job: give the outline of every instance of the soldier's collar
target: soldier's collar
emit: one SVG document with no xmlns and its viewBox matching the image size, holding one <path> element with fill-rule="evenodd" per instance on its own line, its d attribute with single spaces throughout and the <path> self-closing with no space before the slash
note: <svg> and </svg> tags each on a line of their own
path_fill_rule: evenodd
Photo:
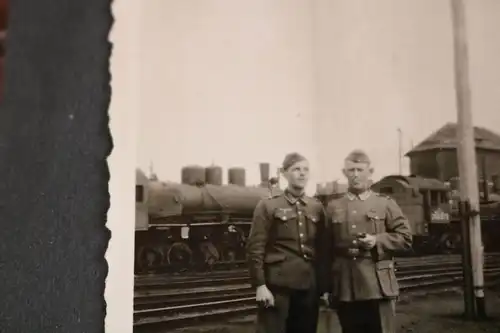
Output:
<svg viewBox="0 0 500 333">
<path fill-rule="evenodd" d="M 284 194 L 285 199 L 291 204 L 294 205 L 298 202 L 299 202 L 302 204 L 306 205 L 307 203 L 305 196 L 305 193 L 304 193 L 299 197 L 297 197 L 291 193 L 290 192 L 288 189 L 285 189 Z"/>
<path fill-rule="evenodd" d="M 372 193 L 372 191 L 370 190 L 366 190 L 366 191 L 359 194 L 355 194 L 349 191 L 348 191 L 346 195 L 349 200 L 355 200 L 357 199 L 363 201 L 370 197 Z"/>
</svg>

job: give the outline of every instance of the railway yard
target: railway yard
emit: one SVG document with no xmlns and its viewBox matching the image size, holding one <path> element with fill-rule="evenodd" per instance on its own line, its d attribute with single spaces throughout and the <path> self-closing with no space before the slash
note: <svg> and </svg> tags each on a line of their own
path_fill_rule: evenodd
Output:
<svg viewBox="0 0 500 333">
<path fill-rule="evenodd" d="M 223 167 L 215 165 L 205 167 L 193 165 L 181 168 L 181 182 L 163 182 L 151 170 L 149 176 L 141 170 L 136 170 L 136 205 L 134 331 L 148 333 L 181 331 L 188 332 L 252 332 L 256 309 L 255 291 L 250 285 L 245 263 L 245 246 L 256 206 L 262 199 L 281 193 L 279 171 L 271 178 L 270 163 L 259 163 L 261 184 L 247 185 L 245 168 L 232 167 L 227 169 L 227 184 L 223 183 Z M 488 332 L 492 322 L 464 323 L 458 317 L 464 310 L 463 298 L 458 292 L 442 294 L 451 290 L 460 292 L 465 281 L 460 254 L 466 244 L 462 227 L 466 215 L 460 210 L 461 194 L 459 171 L 456 166 L 457 151 L 448 144 L 457 137 L 457 126 L 449 122 L 409 152 L 411 174 L 407 176 L 399 174 L 386 175 L 371 185 L 373 191 L 392 197 L 409 220 L 413 239 L 412 250 L 396 260 L 396 273 L 401 289 L 398 310 L 399 332 L 475 332 L 470 325 L 481 328 L 478 332 Z M 484 271 L 490 314 L 500 316 L 500 244 L 497 239 L 500 232 L 500 177 L 497 173 L 500 166 L 500 136 L 482 128 L 474 128 L 475 137 L 490 139 L 476 143 L 481 169 L 479 208 L 481 239 L 485 253 Z M 318 184 L 315 198 L 326 206 L 329 201 L 344 195 L 347 187 L 335 181 Z M 341 331 L 331 310 L 322 309 L 318 333 Z M 325 329 L 326 322 L 333 326 L 337 325 L 338 329 Z M 482 151 L 491 146 L 499 147 L 496 151 Z M 492 332 L 500 332 L 500 320 Z"/>
<path fill-rule="evenodd" d="M 137 275 L 135 279 L 134 308 L 134 332 L 170 332 L 179 330 L 193 332 L 251 332 L 255 309 L 255 291 L 250 287 L 247 273 L 244 268 L 229 269 L 223 266 L 216 267 L 211 272 L 174 274 L 151 274 Z M 443 294 L 443 291 L 461 288 L 463 277 L 460 255 L 435 255 L 419 257 L 396 258 L 396 274 L 400 283 L 402 294 L 398 308 L 398 320 L 401 332 L 433 332 L 430 318 L 437 318 L 436 329 L 447 331 L 455 324 L 457 328 L 454 332 L 463 332 L 458 329 L 469 326 L 460 324 L 460 320 L 453 317 L 461 315 L 463 304 L 460 294 Z M 500 317 L 500 253 L 486 253 L 485 257 L 484 276 L 488 288 L 493 288 L 488 299 L 492 304 L 490 313 L 495 316 L 495 310 Z M 471 323 L 479 328 L 478 332 L 489 332 L 489 325 L 498 329 L 490 332 L 499 332 L 500 322 L 491 321 L 484 323 Z M 322 311 L 319 332 L 323 332 L 326 311 Z M 422 325 L 422 318 L 428 318 L 428 325 Z M 414 308 L 418 308 L 422 315 L 417 315 Z M 338 325 L 334 315 L 332 325 Z M 469 327 L 468 332 L 476 332 Z M 428 307 L 430 301 L 434 306 Z"/>
</svg>

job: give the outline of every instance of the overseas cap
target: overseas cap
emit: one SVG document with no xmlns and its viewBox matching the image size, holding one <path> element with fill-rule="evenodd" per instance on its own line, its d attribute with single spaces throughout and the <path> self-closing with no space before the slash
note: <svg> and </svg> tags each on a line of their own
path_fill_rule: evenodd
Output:
<svg viewBox="0 0 500 333">
<path fill-rule="evenodd" d="M 294 152 L 286 155 L 282 165 L 283 170 L 286 170 L 292 166 L 296 163 L 307 159 L 302 155 L 298 153 Z"/>
<path fill-rule="evenodd" d="M 371 162 L 368 156 L 364 151 L 359 149 L 355 149 L 347 156 L 345 160 L 348 161 L 350 161 L 356 163 L 365 163 L 370 164 Z"/>
</svg>

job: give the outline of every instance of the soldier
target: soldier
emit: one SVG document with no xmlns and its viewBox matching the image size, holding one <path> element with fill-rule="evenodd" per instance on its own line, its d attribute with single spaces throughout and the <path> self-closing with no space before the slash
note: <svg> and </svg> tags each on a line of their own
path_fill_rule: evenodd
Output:
<svg viewBox="0 0 500 333">
<path fill-rule="evenodd" d="M 368 157 L 362 150 L 355 150 L 349 154 L 345 160 L 343 172 L 348 181 L 348 191 L 342 198 L 331 200 L 326 209 L 327 217 L 332 221 L 332 244 L 334 255 L 332 270 L 332 278 L 331 301 L 335 303 L 343 333 L 375 332 L 380 333 L 395 333 L 395 300 L 399 294 L 399 288 L 395 274 L 393 256 L 394 252 L 400 250 L 410 250 L 412 243 L 412 236 L 408 221 L 395 201 L 389 197 L 373 192 L 369 188 L 373 171 Z"/>
<path fill-rule="evenodd" d="M 326 290 L 327 270 L 325 266 L 317 266 L 317 262 L 324 262 L 323 256 L 327 251 L 325 247 L 328 242 L 324 209 L 320 202 L 305 195 L 304 191 L 309 177 L 309 162 L 299 153 L 291 153 L 285 157 L 282 167 L 282 172 L 288 183 L 287 189 L 259 202 L 255 210 L 252 225 L 246 246 L 252 285 L 256 288 L 256 299 L 259 305 L 257 320 L 257 333 L 316 333 L 320 296 Z"/>
</svg>

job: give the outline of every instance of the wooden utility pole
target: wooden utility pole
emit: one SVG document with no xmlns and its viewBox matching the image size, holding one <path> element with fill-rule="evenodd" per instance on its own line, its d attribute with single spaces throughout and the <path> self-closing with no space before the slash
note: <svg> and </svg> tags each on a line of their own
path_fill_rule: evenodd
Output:
<svg viewBox="0 0 500 333">
<path fill-rule="evenodd" d="M 481 236 L 481 223 L 479 213 L 479 191 L 478 186 L 475 144 L 471 110 L 471 95 L 469 83 L 469 71 L 464 0 L 450 0 L 452 17 L 454 42 L 454 58 L 455 80 L 457 114 L 458 118 L 457 135 L 458 142 L 457 149 L 459 165 L 461 201 L 467 202 L 471 212 L 469 218 L 470 244 L 469 248 L 472 265 L 472 277 L 474 290 L 475 302 L 473 306 L 475 319 L 485 316 L 484 289 L 483 262 L 483 248 Z M 468 264 L 464 259 L 464 265 Z"/>
</svg>

